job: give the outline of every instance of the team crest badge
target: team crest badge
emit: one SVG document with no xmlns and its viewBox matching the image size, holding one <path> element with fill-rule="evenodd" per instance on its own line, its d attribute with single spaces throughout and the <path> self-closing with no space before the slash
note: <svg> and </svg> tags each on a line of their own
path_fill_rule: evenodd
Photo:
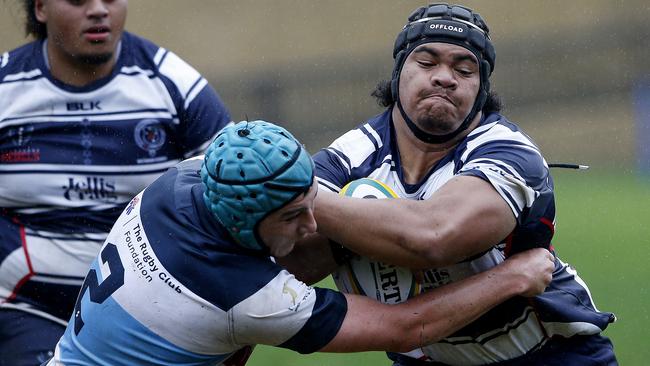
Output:
<svg viewBox="0 0 650 366">
<path fill-rule="evenodd" d="M 148 152 L 150 157 L 154 157 L 159 149 L 163 146 L 166 141 L 166 133 L 162 124 L 156 119 L 144 119 L 137 124 L 134 132 L 135 142 L 140 148 Z"/>
</svg>

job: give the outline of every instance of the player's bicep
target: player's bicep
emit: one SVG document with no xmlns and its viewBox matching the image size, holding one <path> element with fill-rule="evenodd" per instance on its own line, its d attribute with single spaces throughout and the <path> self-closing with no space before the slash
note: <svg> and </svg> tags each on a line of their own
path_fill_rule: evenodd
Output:
<svg viewBox="0 0 650 366">
<path fill-rule="evenodd" d="M 430 198 L 439 213 L 445 213 L 439 223 L 439 231 L 446 239 L 445 249 L 453 256 L 460 260 L 482 252 L 499 243 L 515 228 L 516 219 L 508 204 L 488 181 L 474 176 L 456 176 L 443 186 Z"/>
<path fill-rule="evenodd" d="M 536 200 L 540 192 L 550 189 L 549 173 L 543 158 L 537 149 L 531 146 L 497 141 L 489 144 L 473 153 L 458 174 L 465 176 L 475 176 L 488 182 L 509 206 L 515 217 L 519 218 L 520 214 Z"/>
</svg>

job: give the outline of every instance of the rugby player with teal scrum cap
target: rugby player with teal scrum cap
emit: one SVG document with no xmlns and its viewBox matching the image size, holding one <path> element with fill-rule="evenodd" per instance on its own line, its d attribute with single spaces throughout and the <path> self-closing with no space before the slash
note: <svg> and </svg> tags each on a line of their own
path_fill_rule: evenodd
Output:
<svg viewBox="0 0 650 366">
<path fill-rule="evenodd" d="M 48 365 L 130 365 L 153 364 L 195 365 L 243 365 L 255 344 L 263 344 L 291 349 L 301 353 L 382 350 L 404 351 L 434 341 L 458 329 L 500 302 L 517 295 L 532 296 L 544 290 L 551 276 L 553 258 L 544 248 L 528 251 L 491 270 L 399 305 L 389 306 L 361 296 L 343 294 L 330 289 L 314 288 L 302 283 L 269 256 L 281 257 L 292 251 L 295 242 L 317 231 L 313 213 L 317 186 L 314 181 L 312 159 L 301 144 L 286 130 L 269 122 L 253 121 L 228 126 L 215 138 L 203 158 L 189 159 L 172 168 L 133 199 L 117 221 L 87 276 L 77 301 L 75 312 Z"/>
</svg>

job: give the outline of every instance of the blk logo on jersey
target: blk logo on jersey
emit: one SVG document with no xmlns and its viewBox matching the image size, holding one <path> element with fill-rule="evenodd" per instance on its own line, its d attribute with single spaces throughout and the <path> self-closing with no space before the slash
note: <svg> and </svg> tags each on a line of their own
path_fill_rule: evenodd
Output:
<svg viewBox="0 0 650 366">
<path fill-rule="evenodd" d="M 117 197 L 116 193 L 115 182 L 107 181 L 102 177 L 87 177 L 81 180 L 77 180 L 76 178 L 70 177 L 65 185 L 62 186 L 63 191 L 63 196 L 68 200 L 94 200 L 106 202 L 115 201 Z"/>
<path fill-rule="evenodd" d="M 154 157 L 157 151 L 163 146 L 166 141 L 166 133 L 162 124 L 156 119 L 144 119 L 136 125 L 134 133 L 135 142 L 140 148 L 148 152 L 150 157 Z"/>
<path fill-rule="evenodd" d="M 67 112 L 68 111 L 83 111 L 102 110 L 101 106 L 100 105 L 100 101 L 92 101 L 88 102 L 70 102 L 66 103 Z"/>
</svg>

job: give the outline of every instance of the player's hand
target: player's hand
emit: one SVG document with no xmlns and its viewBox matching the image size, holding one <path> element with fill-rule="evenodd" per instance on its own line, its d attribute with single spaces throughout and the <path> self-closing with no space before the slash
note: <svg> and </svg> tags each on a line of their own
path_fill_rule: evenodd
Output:
<svg viewBox="0 0 650 366">
<path fill-rule="evenodd" d="M 513 275 L 517 276 L 520 280 L 520 296 L 531 297 L 542 293 L 551 281 L 555 265 L 554 256 L 548 250 L 540 248 L 535 248 L 516 254 L 509 258 L 503 263 Z"/>
</svg>

